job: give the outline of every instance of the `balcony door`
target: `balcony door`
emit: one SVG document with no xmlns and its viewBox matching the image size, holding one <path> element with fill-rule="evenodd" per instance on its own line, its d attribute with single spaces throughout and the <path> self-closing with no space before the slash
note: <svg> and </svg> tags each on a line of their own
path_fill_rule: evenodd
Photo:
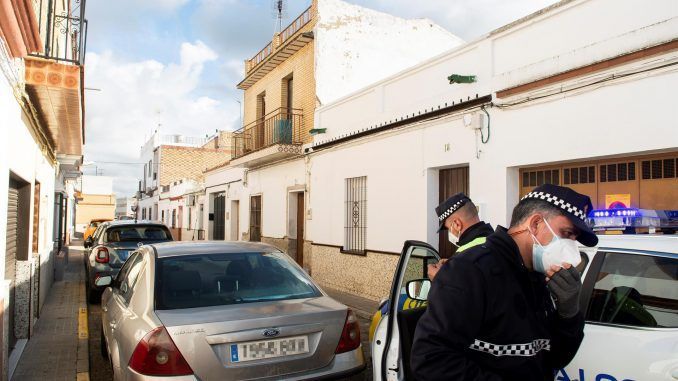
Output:
<svg viewBox="0 0 678 381">
<path fill-rule="evenodd" d="M 265 127 L 266 105 L 266 96 L 265 92 L 257 95 L 257 122 L 255 132 L 255 150 L 259 149 L 264 147 L 265 139 Z"/>
</svg>

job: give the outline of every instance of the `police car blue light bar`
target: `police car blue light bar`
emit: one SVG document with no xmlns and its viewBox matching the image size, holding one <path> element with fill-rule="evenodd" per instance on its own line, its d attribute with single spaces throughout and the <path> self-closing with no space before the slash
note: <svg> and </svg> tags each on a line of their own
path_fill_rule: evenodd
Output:
<svg viewBox="0 0 678 381">
<path fill-rule="evenodd" d="M 646 229 L 650 232 L 654 232 L 659 229 L 671 232 L 678 226 L 678 211 L 674 210 L 655 210 L 631 208 L 620 208 L 616 209 L 600 209 L 589 212 L 588 217 L 588 222 L 594 231 L 624 231 L 627 233 L 635 233 L 639 229 Z"/>
</svg>

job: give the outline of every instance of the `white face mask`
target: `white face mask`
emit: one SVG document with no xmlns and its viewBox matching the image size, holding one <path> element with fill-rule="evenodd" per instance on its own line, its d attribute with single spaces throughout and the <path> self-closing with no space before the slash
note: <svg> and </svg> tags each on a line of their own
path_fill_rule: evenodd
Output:
<svg viewBox="0 0 678 381">
<path fill-rule="evenodd" d="M 576 241 L 569 239 L 564 239 L 557 236 L 545 219 L 544 220 L 545 224 L 553 235 L 551 242 L 544 246 L 537 240 L 534 234 L 530 233 L 534 242 L 532 256 L 534 270 L 541 273 L 546 274 L 547 270 L 553 265 L 562 266 L 562 262 L 569 263 L 573 266 L 577 266 L 581 261 L 581 256 Z"/>
<path fill-rule="evenodd" d="M 454 235 L 451 230 L 448 230 L 448 240 L 454 245 L 458 247 L 460 246 L 458 244 L 459 240 L 459 236 Z"/>
</svg>

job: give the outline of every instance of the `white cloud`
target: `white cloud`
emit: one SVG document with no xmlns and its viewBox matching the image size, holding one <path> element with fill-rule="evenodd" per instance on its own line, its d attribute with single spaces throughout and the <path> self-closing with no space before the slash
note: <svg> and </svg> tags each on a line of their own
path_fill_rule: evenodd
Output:
<svg viewBox="0 0 678 381">
<path fill-rule="evenodd" d="M 100 162 L 139 162 L 139 148 L 156 128 L 165 133 L 175 133 L 193 136 L 202 136 L 213 133 L 217 129 L 229 129 L 239 118 L 237 104 L 223 104 L 220 100 L 201 94 L 200 86 L 204 65 L 219 58 L 208 46 L 199 41 L 194 43 L 183 43 L 178 54 L 180 58 L 178 63 L 164 64 L 154 60 L 129 61 L 121 58 L 109 50 L 99 53 L 88 53 L 86 69 L 87 87 L 100 88 L 100 92 L 86 92 L 86 135 L 85 160 L 99 162 L 98 169 L 104 169 L 104 175 L 116 177 L 115 190 L 117 194 L 128 195 L 135 191 L 136 178 L 140 177 L 142 169 L 138 166 L 106 164 Z"/>
</svg>

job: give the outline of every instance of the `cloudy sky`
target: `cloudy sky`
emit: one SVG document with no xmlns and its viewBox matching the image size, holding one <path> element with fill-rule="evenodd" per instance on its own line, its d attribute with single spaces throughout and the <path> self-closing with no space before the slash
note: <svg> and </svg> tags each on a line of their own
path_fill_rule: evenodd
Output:
<svg viewBox="0 0 678 381">
<path fill-rule="evenodd" d="M 93 89 L 86 91 L 86 134 L 85 161 L 93 164 L 84 167 L 84 174 L 94 174 L 96 169 L 101 174 L 115 177 L 114 190 L 118 196 L 133 194 L 144 165 L 138 165 L 140 148 L 156 128 L 167 134 L 175 133 L 193 136 L 204 136 L 218 129 L 229 130 L 239 125 L 239 103 L 243 93 L 234 86 L 243 78 L 244 59 L 249 58 L 269 42 L 275 29 L 275 19 L 271 0 L 91 0 L 87 2 L 88 34 L 86 64 L 86 87 Z M 465 40 L 470 41 L 494 29 L 551 4 L 555 0 L 348 0 L 349 2 L 407 18 L 428 18 Z M 283 27 L 309 6 L 311 0 L 288 0 Z"/>
</svg>

